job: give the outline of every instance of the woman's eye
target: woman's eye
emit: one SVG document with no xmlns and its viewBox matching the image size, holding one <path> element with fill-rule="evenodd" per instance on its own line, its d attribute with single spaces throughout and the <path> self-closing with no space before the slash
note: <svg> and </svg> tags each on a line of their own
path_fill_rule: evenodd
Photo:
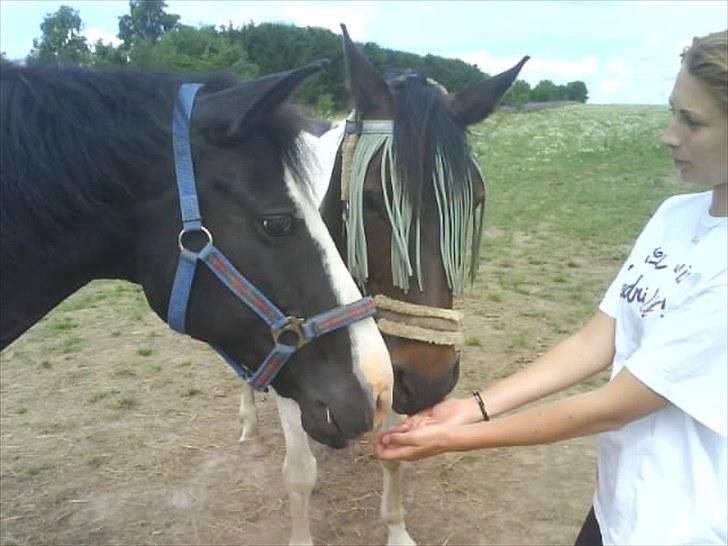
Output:
<svg viewBox="0 0 728 546">
<path fill-rule="evenodd" d="M 697 121 L 688 116 L 685 117 L 685 122 L 688 127 L 694 128 L 700 125 L 701 124 Z"/>
<path fill-rule="evenodd" d="M 290 234 L 293 226 L 293 217 L 288 214 L 277 214 L 268 216 L 261 218 L 261 224 L 266 234 L 272 237 L 282 237 Z"/>
</svg>

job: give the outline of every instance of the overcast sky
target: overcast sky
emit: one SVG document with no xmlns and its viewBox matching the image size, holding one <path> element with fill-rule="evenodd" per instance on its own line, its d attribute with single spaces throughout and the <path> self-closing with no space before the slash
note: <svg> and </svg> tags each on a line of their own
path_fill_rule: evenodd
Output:
<svg viewBox="0 0 728 546">
<path fill-rule="evenodd" d="M 725 29 L 728 24 L 728 4 L 727 0 L 607 1 L 405 1 L 216 1 L 168 0 L 167 12 L 179 14 L 184 25 L 231 23 L 237 27 L 250 22 L 281 22 L 304 26 L 321 26 L 339 34 L 339 23 L 345 23 L 355 42 L 373 41 L 383 47 L 418 53 L 460 58 L 491 74 L 504 70 L 526 54 L 532 56 L 519 76 L 533 85 L 546 78 L 560 85 L 579 79 L 587 84 L 591 103 L 666 104 L 679 63 L 679 53 L 695 36 Z M 45 15 L 55 12 L 62 5 L 68 5 L 79 11 L 84 24 L 84 32 L 91 42 L 99 38 L 112 43 L 118 30 L 118 17 L 129 12 L 128 1 L 68 0 L 64 1 L 0 0 L 0 48 L 10 59 L 23 59 L 31 49 L 33 39 L 42 35 L 39 26 Z"/>
</svg>

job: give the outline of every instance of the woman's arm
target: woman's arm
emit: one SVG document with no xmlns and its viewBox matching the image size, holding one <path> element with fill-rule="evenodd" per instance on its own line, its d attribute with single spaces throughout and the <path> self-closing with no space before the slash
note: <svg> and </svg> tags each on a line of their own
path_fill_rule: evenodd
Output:
<svg viewBox="0 0 728 546">
<path fill-rule="evenodd" d="M 614 355 L 615 322 L 613 318 L 598 310 L 588 323 L 577 332 L 554 346 L 528 366 L 482 391 L 483 398 L 486 402 L 489 415 L 495 416 L 567 388 L 607 368 L 612 362 Z"/>
<path fill-rule="evenodd" d="M 436 423 L 402 432 L 385 432 L 379 436 L 375 449 L 379 458 L 414 460 L 449 451 L 464 451 L 482 448 L 541 444 L 618 429 L 627 423 L 649 414 L 665 406 L 667 401 L 638 380 L 627 369 L 623 369 L 612 381 L 589 393 L 574 396 L 491 421 L 453 427 Z"/>
<path fill-rule="evenodd" d="M 564 389 L 581 381 L 608 367 L 611 363 L 614 355 L 614 342 L 615 322 L 613 318 L 598 310 L 588 323 L 576 333 L 557 344 L 525 368 L 493 384 L 481 392 L 488 414 L 492 417 Z M 453 425 L 467 423 L 474 423 L 482 420 L 480 408 L 473 397 L 461 399 L 455 398 L 448 399 L 420 413 L 419 417 L 431 418 L 440 423 Z"/>
</svg>

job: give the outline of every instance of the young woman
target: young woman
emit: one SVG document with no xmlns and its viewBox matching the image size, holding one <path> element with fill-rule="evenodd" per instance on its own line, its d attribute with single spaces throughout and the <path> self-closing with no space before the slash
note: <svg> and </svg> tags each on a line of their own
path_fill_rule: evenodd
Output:
<svg viewBox="0 0 728 546">
<path fill-rule="evenodd" d="M 598 471 L 594 504 L 576 541 L 582 544 L 727 544 L 728 434 L 728 292 L 727 288 L 728 142 L 728 40 L 726 31 L 695 39 L 682 56 L 682 63 L 671 94 L 672 120 L 662 138 L 684 180 L 711 190 L 673 197 L 663 203 L 641 233 L 623 267 L 607 291 L 595 315 L 581 330 L 558 344 L 522 370 L 467 399 L 449 399 L 378 435 L 376 450 L 379 458 L 414 460 L 449 451 L 549 443 L 573 437 L 598 434 Z M 564 389 L 611 366 L 611 381 L 596 390 L 497 418 L 501 414 Z"/>
</svg>

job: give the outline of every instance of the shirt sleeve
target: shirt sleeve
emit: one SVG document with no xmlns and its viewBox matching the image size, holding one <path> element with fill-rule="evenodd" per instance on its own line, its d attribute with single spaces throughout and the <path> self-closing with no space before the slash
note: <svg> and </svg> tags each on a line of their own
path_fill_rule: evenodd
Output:
<svg viewBox="0 0 728 546">
<path fill-rule="evenodd" d="M 616 318 L 619 303 L 621 286 L 622 285 L 621 278 L 621 269 L 620 272 L 614 279 L 608 288 L 604 296 L 599 305 L 600 310 L 612 318 Z"/>
<path fill-rule="evenodd" d="M 654 327 L 654 332 L 646 333 L 642 345 L 626 360 L 625 365 L 639 380 L 704 425 L 724 437 L 728 436 L 728 310 L 727 306 L 728 296 L 724 272 L 677 308 L 670 310 Z"/>
<path fill-rule="evenodd" d="M 635 241 L 625 261 L 605 293 L 599 305 L 599 309 L 610 317 L 615 318 L 617 317 L 620 295 L 623 283 L 623 274 L 628 267 L 632 256 L 641 245 L 640 243 L 646 239 L 652 236 L 658 218 L 663 214 L 670 200 L 663 202 L 647 223 Z"/>
</svg>

